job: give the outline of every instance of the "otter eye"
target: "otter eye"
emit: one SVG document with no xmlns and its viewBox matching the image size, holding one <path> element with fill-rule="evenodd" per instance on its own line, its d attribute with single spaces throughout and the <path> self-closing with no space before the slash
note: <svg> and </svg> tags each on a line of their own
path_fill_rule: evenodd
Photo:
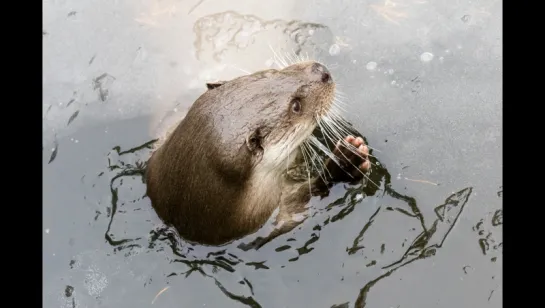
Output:
<svg viewBox="0 0 545 308">
<path fill-rule="evenodd" d="M 301 103 L 299 99 L 293 99 L 291 102 L 291 107 L 293 112 L 295 113 L 299 113 L 301 110 Z"/>
</svg>

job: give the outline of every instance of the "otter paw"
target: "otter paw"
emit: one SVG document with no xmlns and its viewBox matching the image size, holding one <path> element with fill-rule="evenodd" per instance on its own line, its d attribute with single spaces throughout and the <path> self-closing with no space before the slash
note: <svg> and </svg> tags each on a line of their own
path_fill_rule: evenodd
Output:
<svg viewBox="0 0 545 308">
<path fill-rule="evenodd" d="M 363 174 L 369 170 L 371 166 L 371 164 L 368 158 L 369 154 L 369 150 L 362 137 L 346 136 L 343 142 L 339 141 L 334 149 L 333 153 L 337 158 L 339 165 L 337 163 L 330 160 L 328 162 L 328 170 L 334 173 L 333 177 L 342 178 L 348 177 L 354 180 L 357 180 L 363 177 Z M 346 146 L 346 143 L 351 144 L 350 148 Z"/>
</svg>

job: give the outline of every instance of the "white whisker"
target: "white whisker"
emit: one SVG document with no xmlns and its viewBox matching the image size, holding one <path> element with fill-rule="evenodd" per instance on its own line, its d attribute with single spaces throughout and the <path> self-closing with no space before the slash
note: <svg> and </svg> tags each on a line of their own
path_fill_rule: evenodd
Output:
<svg viewBox="0 0 545 308">
<path fill-rule="evenodd" d="M 308 139 L 317 146 L 333 160 L 336 164 L 340 166 L 340 164 L 338 160 L 333 153 L 323 146 L 315 136 L 310 136 L 312 137 Z M 357 169 L 359 173 L 361 173 L 367 180 L 373 184 L 379 189 L 381 187 L 374 182 L 362 171 L 352 163 L 350 161 L 344 154 L 342 151 L 339 151 L 351 165 Z M 342 168 L 341 168 L 346 174 L 350 175 L 349 173 Z"/>
<path fill-rule="evenodd" d="M 327 122 L 323 122 L 321 120 L 319 124 L 323 134 L 328 138 L 332 140 L 339 140 L 349 151 L 358 156 L 362 158 L 363 158 L 361 154 L 358 151 L 358 149 L 344 139 L 341 134 L 340 134 L 333 129 L 327 125 Z M 342 151 L 340 151 L 340 152 L 350 164 L 358 170 L 363 174 L 363 172 L 356 166 L 351 162 L 350 161 Z M 370 164 L 375 165 L 370 161 L 369 159 Z M 332 134 L 334 137 L 333 139 L 331 136 Z"/>
<path fill-rule="evenodd" d="M 318 174 L 322 180 L 326 183 L 327 183 L 326 179 L 323 177 L 324 175 L 323 169 L 321 170 L 317 167 L 313 158 L 311 156 L 310 162 L 311 160 L 311 163 L 318 172 Z M 314 150 L 310 147 L 306 149 L 312 151 Z"/>
<path fill-rule="evenodd" d="M 295 63 L 297 63 L 291 56 L 288 52 L 285 52 L 285 56 L 288 60 L 289 65 L 291 65 Z"/>
<path fill-rule="evenodd" d="M 282 69 L 288 66 L 285 60 L 279 56 L 277 52 L 273 49 L 273 48 L 269 43 L 269 47 L 273 53 L 273 57 L 274 61 L 279 68 Z"/>
<path fill-rule="evenodd" d="M 336 94 L 333 100 L 333 104 L 334 103 L 338 105 L 344 106 L 348 106 L 348 104 L 343 101 L 343 98 L 338 97 L 337 94 Z"/>
<path fill-rule="evenodd" d="M 307 171 L 308 180 L 309 188 L 309 193 L 311 197 L 312 195 L 312 188 L 310 170 L 310 166 L 306 157 L 306 150 L 304 146 L 305 144 L 305 142 L 303 142 L 302 146 L 299 148 L 301 148 L 301 152 L 303 156 L 304 162 L 305 160 L 305 164 Z"/>
<path fill-rule="evenodd" d="M 340 166 L 340 164 L 337 157 L 322 144 L 315 136 L 311 136 L 310 138 L 309 136 L 309 141 L 311 142 L 319 148 L 331 159 L 338 165 Z M 378 188 L 380 189 L 380 186 L 375 183 L 364 173 L 358 168 L 357 170 L 372 183 Z M 347 174 L 347 175 L 351 176 L 347 171 L 341 168 L 341 170 Z"/>
<path fill-rule="evenodd" d="M 341 115 L 348 113 L 350 105 L 345 102 L 348 101 L 347 95 L 341 90 L 341 86 L 337 81 L 335 93 L 328 112 L 322 116 L 316 116 L 317 129 L 321 131 L 323 139 L 312 134 L 305 140 L 299 143 L 299 152 L 301 153 L 307 172 L 309 184 L 309 190 L 312 191 L 311 177 L 320 177 L 325 183 L 329 183 L 325 178 L 332 178 L 330 171 L 327 167 L 327 159 L 324 159 L 324 155 L 337 165 L 341 166 L 340 159 L 344 160 L 366 178 L 371 183 L 380 189 L 380 186 L 373 182 L 368 175 L 352 162 L 347 156 L 356 155 L 362 158 L 365 156 L 371 165 L 376 165 L 368 159 L 375 156 L 369 154 L 365 155 L 361 153 L 359 149 L 346 140 L 346 136 L 357 136 L 351 123 Z M 309 61 L 311 58 L 307 52 L 298 49 L 299 54 L 293 49 L 290 51 L 280 50 L 276 51 L 269 43 L 269 47 L 273 54 L 274 63 L 281 69 L 285 68 L 298 63 Z M 279 152 L 287 150 L 288 154 L 286 166 L 286 171 L 288 171 L 293 160 L 300 160 L 291 156 L 289 145 L 284 145 L 274 150 Z M 287 144 L 295 144 L 300 140 L 294 140 L 294 138 L 288 138 Z M 332 71 L 340 66 L 336 63 L 328 66 Z M 336 147 L 342 145 L 346 150 L 336 150 Z M 342 171 L 351 176 L 352 174 L 341 167 Z M 366 146 L 370 149 L 380 152 L 379 150 L 367 145 Z M 313 57 L 314 61 L 322 63 L 317 57 Z M 299 131 L 299 127 L 294 133 L 296 135 Z M 359 119 L 359 115 L 355 114 L 356 118 Z"/>
<path fill-rule="evenodd" d="M 322 119 L 322 123 L 325 129 L 333 135 L 349 150 L 353 153 L 361 157 L 361 155 L 357 152 L 358 150 L 357 148 L 345 140 L 343 136 L 353 135 L 345 127 L 341 125 L 338 120 L 332 119 L 325 115 Z M 367 154 L 369 157 L 375 157 L 371 154 Z M 370 161 L 371 165 L 373 163 Z"/>
<path fill-rule="evenodd" d="M 323 159 L 317 152 L 312 145 L 308 144 L 308 147 L 313 154 L 314 154 L 313 157 L 314 159 L 318 159 L 318 161 L 320 165 L 321 170 L 320 170 L 323 174 L 324 170 L 325 170 L 332 179 L 332 175 L 331 174 L 325 165 L 325 161 Z"/>
<path fill-rule="evenodd" d="M 246 74 L 250 75 L 252 73 L 248 71 L 238 67 L 239 66 L 233 65 L 235 64 L 230 64 L 231 67 L 237 69 Z"/>
</svg>

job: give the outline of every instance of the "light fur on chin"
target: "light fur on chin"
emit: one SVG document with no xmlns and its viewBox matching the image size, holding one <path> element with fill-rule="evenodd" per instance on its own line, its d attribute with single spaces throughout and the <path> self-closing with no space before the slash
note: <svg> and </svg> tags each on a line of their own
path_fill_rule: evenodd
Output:
<svg viewBox="0 0 545 308">
<path fill-rule="evenodd" d="M 315 125 L 298 125 L 293 132 L 290 133 L 286 138 L 266 147 L 261 161 L 256 168 L 261 168 L 269 171 L 278 173 L 277 169 L 287 169 L 287 167 L 291 165 L 296 158 L 298 149 L 302 142 L 310 136 L 316 127 Z"/>
</svg>

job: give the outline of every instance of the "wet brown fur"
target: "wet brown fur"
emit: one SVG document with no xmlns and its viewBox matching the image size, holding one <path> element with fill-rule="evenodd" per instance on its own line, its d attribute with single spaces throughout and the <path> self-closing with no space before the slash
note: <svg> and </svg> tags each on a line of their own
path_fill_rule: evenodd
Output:
<svg viewBox="0 0 545 308">
<path fill-rule="evenodd" d="M 291 220 L 293 214 L 303 212 L 311 196 L 308 181 L 298 182 L 288 178 L 285 172 L 299 154 L 299 144 L 310 135 L 317 124 L 315 117 L 325 114 L 332 104 L 335 88 L 334 82 L 323 74 L 330 74 L 325 67 L 315 62 L 305 62 L 289 66 L 281 70 L 268 70 L 237 78 L 227 82 L 208 84 L 209 89 L 197 99 L 184 118 L 149 160 L 147 170 L 147 192 L 158 215 L 166 223 L 174 226 L 183 238 L 204 244 L 219 245 L 241 237 L 257 230 L 267 221 L 275 209 L 281 207 L 276 221 L 279 227 L 271 235 L 271 239 L 294 228 L 299 222 Z M 299 113 L 293 111 L 294 98 L 300 101 L 301 109 Z"/>
</svg>

